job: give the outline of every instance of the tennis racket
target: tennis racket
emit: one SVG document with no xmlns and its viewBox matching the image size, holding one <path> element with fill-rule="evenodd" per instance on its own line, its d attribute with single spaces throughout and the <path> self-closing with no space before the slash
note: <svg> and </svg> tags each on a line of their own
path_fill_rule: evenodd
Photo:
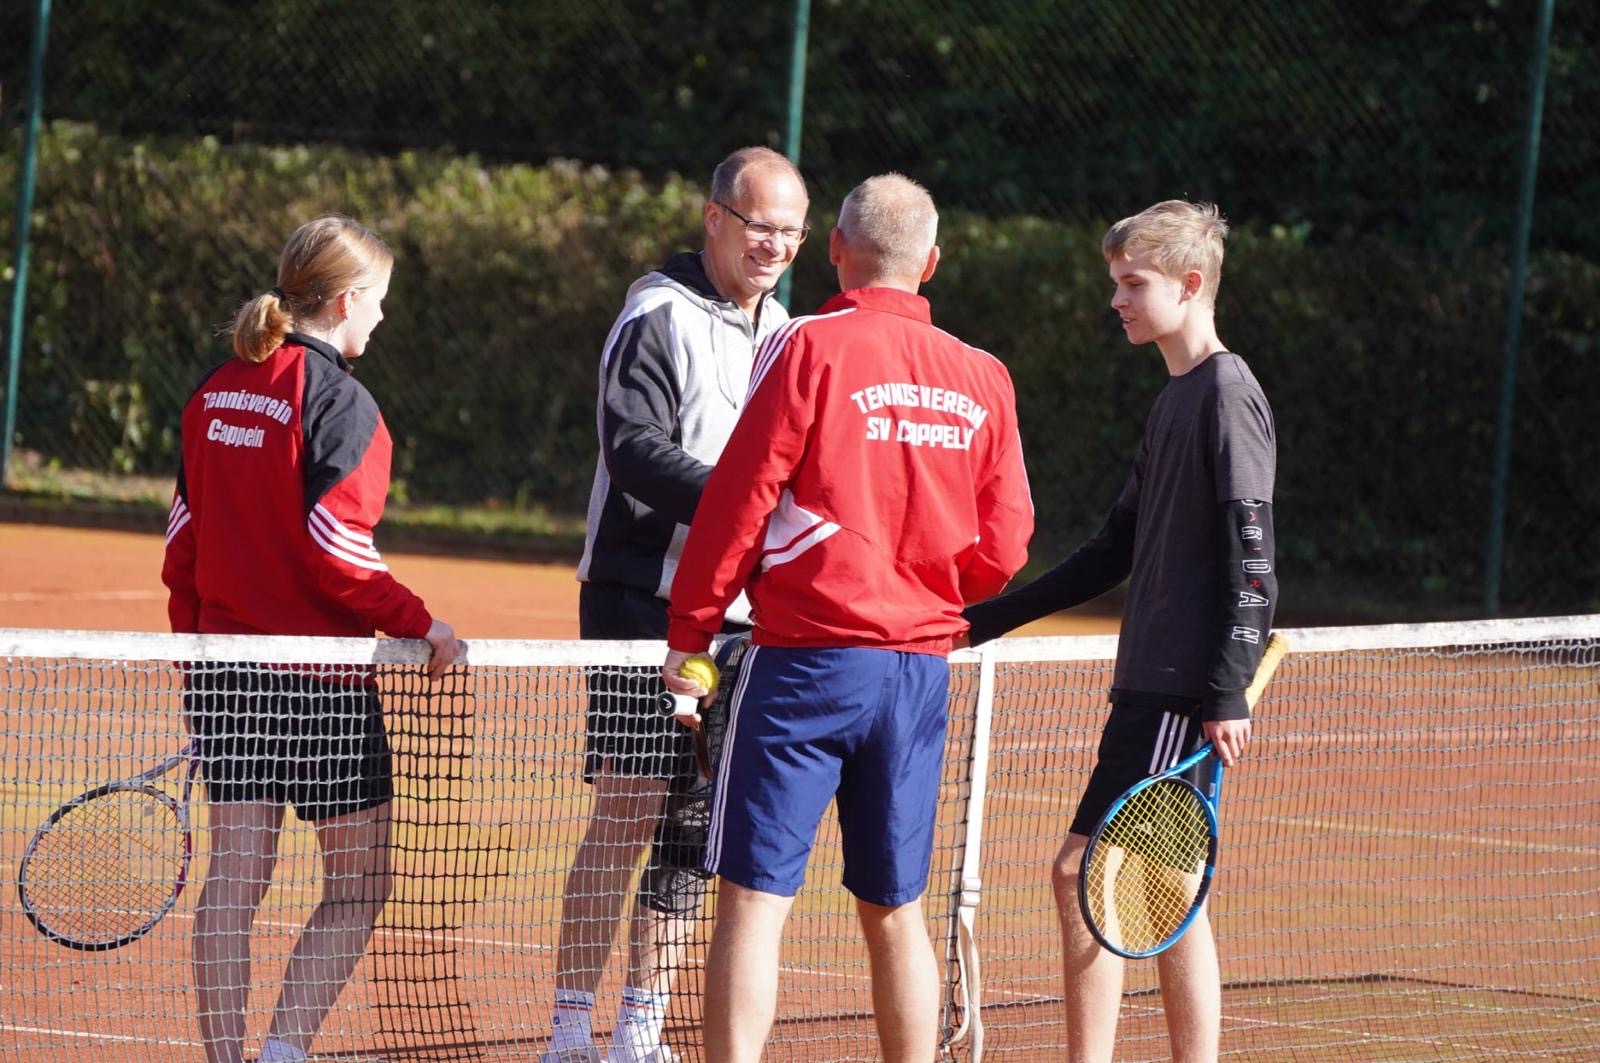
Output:
<svg viewBox="0 0 1600 1063">
<path fill-rule="evenodd" d="M 165 761 L 137 775 L 88 790 L 59 807 L 35 832 L 22 855 L 17 882 L 22 909 L 39 933 L 63 946 L 86 951 L 104 951 L 125 945 L 147 934 L 175 904 L 183 890 L 194 851 L 188 809 L 197 763 L 192 739 Z M 180 796 L 176 798 L 156 784 L 173 769 L 181 770 Z"/>
<path fill-rule="evenodd" d="M 1078 883 L 1080 906 L 1087 926 L 1103 947 L 1127 959 L 1153 956 L 1174 944 L 1194 922 L 1208 895 L 1216 867 L 1218 848 L 1217 805 L 1224 769 L 1209 741 L 1170 769 L 1136 784 L 1114 801 L 1093 832 L 1084 853 Z M 1252 709 L 1289 646 L 1286 636 L 1273 633 L 1245 695 Z M 1183 775 L 1211 759 L 1209 792 L 1204 793 Z"/>
<path fill-rule="evenodd" d="M 749 645 L 748 635 L 737 635 L 728 638 L 719 648 L 714 658 L 719 674 L 718 688 L 711 705 L 701 710 L 701 725 L 694 733 L 694 748 L 698 768 L 703 778 L 712 779 L 720 759 L 723 743 L 726 736 L 729 709 L 737 682 L 739 669 Z"/>
</svg>

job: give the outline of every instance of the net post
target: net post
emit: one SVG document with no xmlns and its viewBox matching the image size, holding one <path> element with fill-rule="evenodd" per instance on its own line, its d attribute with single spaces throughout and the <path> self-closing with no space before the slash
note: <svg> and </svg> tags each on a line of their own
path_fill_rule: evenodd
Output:
<svg viewBox="0 0 1600 1063">
<path fill-rule="evenodd" d="M 7 365 L 3 419 L 0 423 L 0 492 L 8 484 L 17 406 L 16 394 L 20 384 L 21 343 L 25 310 L 29 261 L 31 218 L 36 179 L 37 145 L 42 108 L 44 65 L 51 0 L 37 0 L 34 31 L 29 57 L 29 88 L 20 170 L 13 260 L 14 274 L 6 333 Z"/>
<path fill-rule="evenodd" d="M 786 113 L 785 154 L 797 168 L 801 158 L 805 81 L 810 21 L 810 0 L 794 0 L 790 63 Z M 786 307 L 790 304 L 791 274 L 787 269 L 779 279 L 776 295 L 779 302 Z"/>
<path fill-rule="evenodd" d="M 966 828 L 962 855 L 960 896 L 957 911 L 958 955 L 962 1022 L 944 1047 L 968 1038 L 970 1063 L 981 1063 L 983 1046 L 980 961 L 975 932 L 975 916 L 982 892 L 981 867 L 982 828 L 987 791 L 995 689 L 995 670 L 994 643 L 979 649 L 979 677 L 973 739 L 969 763 L 970 786 L 965 817 Z"/>
<path fill-rule="evenodd" d="M 1484 613 L 1491 618 L 1498 615 L 1501 607 L 1504 540 L 1514 422 L 1514 401 L 1528 255 L 1534 206 L 1543 109 L 1548 67 L 1554 0 L 1541 0 L 1529 68 L 1529 94 L 1517 213 L 1511 251 L 1510 282 L 1493 462 L 1491 512 L 1485 555 Z"/>
</svg>

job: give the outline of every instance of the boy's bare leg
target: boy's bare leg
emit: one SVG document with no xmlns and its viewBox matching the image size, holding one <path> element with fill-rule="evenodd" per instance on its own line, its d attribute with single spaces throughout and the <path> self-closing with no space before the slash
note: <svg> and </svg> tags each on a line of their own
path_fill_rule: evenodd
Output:
<svg viewBox="0 0 1600 1063">
<path fill-rule="evenodd" d="M 1069 833 L 1052 866 L 1052 881 L 1062 938 L 1065 1017 L 1067 1026 L 1068 1058 L 1072 1063 L 1104 1063 L 1112 1059 L 1120 1010 L 1124 961 L 1098 944 L 1083 919 L 1078 896 L 1078 878 L 1087 836 Z"/>
<path fill-rule="evenodd" d="M 857 899 L 857 906 L 869 952 L 873 1004 L 882 1057 L 888 1063 L 926 1063 L 936 1056 L 939 978 L 920 899 L 890 909 Z"/>
<path fill-rule="evenodd" d="M 1214 939 L 1207 913 L 1203 910 L 1182 938 L 1170 948 L 1156 956 L 1166 1022 L 1175 1063 L 1214 1063 L 1219 1054 L 1221 1002 L 1219 965 Z"/>
</svg>

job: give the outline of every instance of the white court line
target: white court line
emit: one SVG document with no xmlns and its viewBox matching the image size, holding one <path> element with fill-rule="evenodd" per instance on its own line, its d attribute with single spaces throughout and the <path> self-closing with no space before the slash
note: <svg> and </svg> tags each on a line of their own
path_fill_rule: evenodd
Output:
<svg viewBox="0 0 1600 1063">
<path fill-rule="evenodd" d="M 1253 824 L 1260 823 L 1349 833 L 1370 838 L 1385 838 L 1395 840 L 1439 840 L 1443 835 L 1434 831 L 1366 827 L 1353 822 L 1299 817 L 1265 817 L 1248 821 Z M 1533 853 L 1584 854 L 1593 851 L 1590 846 L 1513 841 L 1496 837 L 1449 834 L 1448 840 L 1516 852 Z M 1040 795 L 1027 791 L 1005 792 L 1003 799 L 1041 806 L 1062 807 L 1062 799 L 1059 795 L 1052 797 Z M 1226 799 L 1218 818 L 1227 826 Z"/>
<path fill-rule="evenodd" d="M 498 949 L 520 950 L 528 952 L 555 952 L 558 946 L 493 938 L 462 935 L 447 930 L 433 931 L 381 926 L 374 927 L 374 936 L 383 935 L 390 938 L 415 939 L 443 938 L 453 943 L 487 946 Z M 303 929 L 303 922 L 266 919 L 257 919 L 253 925 L 270 929 L 295 931 Z M 191 912 L 173 912 L 168 920 L 193 921 L 195 915 Z M 614 948 L 612 955 L 617 955 L 620 950 Z"/>
<path fill-rule="evenodd" d="M 1407 831 L 1384 828 L 1373 829 L 1346 822 L 1298 817 L 1269 817 L 1258 821 L 1280 825 L 1306 827 L 1322 831 L 1336 831 L 1357 834 L 1367 837 L 1403 840 L 1439 840 L 1442 836 L 1452 842 L 1460 842 L 1526 853 L 1547 853 L 1576 854 L 1592 852 L 1592 846 L 1556 845 L 1545 843 L 1512 841 L 1491 837 L 1451 834 L 1445 835 L 1429 831 Z"/>
<path fill-rule="evenodd" d="M 1483 1046 L 1476 1044 L 1463 1044 L 1448 1039 L 1400 1034 L 1383 1034 L 1314 1022 L 1281 1022 L 1267 1019 L 1245 1018 L 1224 1014 L 1223 1019 L 1241 1025 L 1250 1025 L 1260 1028 L 1286 1029 L 1320 1033 L 1326 1035 L 1342 1035 L 1355 1038 L 1357 1044 L 1367 1044 L 1375 1042 L 1393 1045 L 1426 1045 L 1437 1049 L 1442 1047 L 1457 1050 L 1484 1051 Z M 1504 1057 L 1522 1055 L 1514 1049 L 1495 1048 L 1490 1050 L 1495 1055 Z M 1349 1047 L 1350 1041 L 1335 1042 L 1341 1047 Z"/>
<path fill-rule="evenodd" d="M 1287 1029 L 1357 1038 L 1359 1043 L 1412 1044 L 1457 1049 L 1481 1050 L 1482 1046 L 1461 1044 L 1454 1041 L 1428 1037 L 1373 1033 L 1315 1022 L 1286 1022 L 1224 1013 L 1224 1021 L 1239 1026 Z M 197 1041 L 162 1039 L 0 1023 L 0 1031 L 129 1044 L 165 1044 L 200 1047 Z M 1048 1004 L 1059 999 L 1030 992 L 1001 990 L 997 987 L 986 986 L 985 997 L 992 1000 L 1011 998 L 1017 1004 Z M 787 973 L 824 977 L 858 983 L 869 983 L 871 976 L 782 965 L 781 970 Z M 554 946 L 534 945 L 491 938 L 452 937 L 454 941 L 537 951 L 552 951 Z M 1124 998 L 1123 1011 L 1154 1016 L 1162 1010 L 1158 1006 L 1142 1004 L 1135 998 Z M 395 936 L 427 937 L 428 932 L 379 927 L 379 931 Z M 298 929 L 301 924 L 267 919 L 256 924 L 279 929 Z M 1513 1056 L 1519 1054 L 1509 1049 L 1494 1048 L 1494 1055 Z M 192 918 L 191 913 L 173 913 L 173 918 Z M 621 955 L 621 950 L 613 950 L 613 957 Z"/>
<path fill-rule="evenodd" d="M 1481 1046 L 1462 1044 L 1449 1040 L 1400 1034 L 1378 1034 L 1316 1022 L 1288 1022 L 1223 1013 L 1224 1031 L 1229 1026 L 1294 1030 L 1327 1035 L 1343 1035 L 1354 1039 L 1359 1045 L 1377 1042 L 1391 1044 L 1411 1044 L 1481 1051 Z M 1138 997 L 1123 997 L 1121 1010 L 1131 1016 L 1149 1017 L 1164 1014 L 1160 1005 L 1142 1003 Z M 1018 993 L 1015 1004 L 1060 1004 L 1060 997 Z M 1512 1049 L 1497 1048 L 1492 1050 L 1498 1056 L 1514 1056 L 1520 1054 Z M 984 997 L 986 1001 L 1002 995 L 985 986 Z M 1341 1047 L 1349 1047 L 1350 1041 L 1332 1042 Z"/>
<path fill-rule="evenodd" d="M 539 953 L 556 951 L 557 946 L 484 937 L 464 935 L 451 931 L 428 931 L 377 926 L 374 931 L 375 936 L 381 934 L 391 938 L 412 939 L 441 938 L 455 944 L 464 944 Z M 869 975 L 784 964 L 779 969 L 786 973 L 851 982 L 869 982 Z M 271 929 L 300 930 L 304 924 L 289 921 L 258 919 L 254 925 Z M 169 919 L 193 921 L 194 916 L 191 912 L 173 912 Z M 625 950 L 621 947 L 613 947 L 612 958 L 623 955 Z M 703 961 L 696 960 L 693 965 L 703 966 Z"/>
<path fill-rule="evenodd" d="M 153 1044 L 176 1045 L 188 1047 L 201 1047 L 201 1042 L 190 1040 L 161 1039 L 126 1035 L 106 1034 L 87 1031 L 28 1026 L 0 1023 L 0 1031 L 42 1035 L 98 1041 L 132 1044 Z"/>
</svg>

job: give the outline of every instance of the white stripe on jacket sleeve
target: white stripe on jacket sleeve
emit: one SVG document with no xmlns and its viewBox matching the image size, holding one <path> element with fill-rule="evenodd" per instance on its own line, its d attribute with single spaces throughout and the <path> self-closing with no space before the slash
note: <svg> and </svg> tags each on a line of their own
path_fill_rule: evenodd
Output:
<svg viewBox="0 0 1600 1063">
<path fill-rule="evenodd" d="M 190 520 L 192 515 L 181 497 L 175 497 L 169 516 L 166 534 L 165 543 L 169 546 L 173 539 Z"/>
<path fill-rule="evenodd" d="M 308 516 L 307 526 L 312 539 L 329 553 L 353 565 L 373 571 L 388 571 L 387 565 L 383 563 L 377 550 L 373 547 L 371 537 L 350 531 L 322 505 L 316 505 Z"/>
</svg>

